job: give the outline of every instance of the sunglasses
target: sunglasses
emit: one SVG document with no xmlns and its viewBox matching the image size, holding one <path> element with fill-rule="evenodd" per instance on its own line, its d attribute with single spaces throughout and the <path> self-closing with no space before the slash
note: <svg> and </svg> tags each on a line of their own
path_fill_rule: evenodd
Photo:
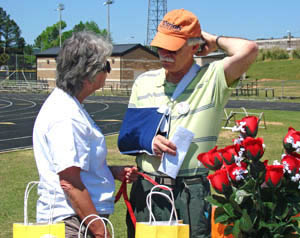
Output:
<svg viewBox="0 0 300 238">
<path fill-rule="evenodd" d="M 101 71 L 109 73 L 111 72 L 111 68 L 109 60 L 108 62 L 107 60 L 105 65 L 101 70 Z"/>
<path fill-rule="evenodd" d="M 177 55 L 175 54 L 179 53 L 179 51 L 183 48 L 181 48 L 176 51 L 171 51 L 163 48 L 157 47 L 156 47 L 158 51 L 161 51 L 168 52 L 168 54 Z"/>
</svg>

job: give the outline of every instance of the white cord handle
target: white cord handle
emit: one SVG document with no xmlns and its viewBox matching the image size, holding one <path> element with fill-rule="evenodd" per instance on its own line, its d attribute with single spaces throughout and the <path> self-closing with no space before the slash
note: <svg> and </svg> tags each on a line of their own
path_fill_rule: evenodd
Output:
<svg viewBox="0 0 300 238">
<path fill-rule="evenodd" d="M 173 193 L 171 188 L 165 185 L 163 185 L 157 184 L 159 185 L 155 185 L 151 188 L 150 193 L 152 193 L 155 189 L 160 188 L 160 189 L 164 188 L 169 191 L 170 191 L 171 197 L 174 202 L 174 200 Z M 154 222 L 155 220 L 155 218 L 153 213 L 151 211 L 149 215 L 150 216 L 151 216 L 153 220 Z M 148 207 L 148 209 L 150 212 L 149 207 L 149 199 L 146 198 L 146 203 Z M 173 209 L 171 212 L 171 218 L 173 214 Z M 151 208 L 152 210 L 152 206 L 150 206 Z M 149 220 L 151 219 L 149 216 Z M 150 221 L 149 222 L 150 224 Z"/>
<path fill-rule="evenodd" d="M 160 188 L 165 188 L 166 189 L 170 192 L 172 201 L 174 201 L 174 198 L 173 193 L 171 188 L 165 185 L 163 185 L 157 184 L 159 185 L 156 185 L 152 187 L 150 192 L 154 191 L 154 190 L 158 188 L 162 189 Z"/>
<path fill-rule="evenodd" d="M 101 222 L 102 222 L 104 226 L 105 238 L 107 237 L 107 230 L 106 225 L 104 221 L 105 221 L 110 225 L 112 232 L 112 238 L 114 238 L 114 229 L 112 223 L 109 221 L 110 220 L 104 217 L 100 217 L 99 215 L 93 214 L 89 214 L 91 215 L 86 216 L 82 221 L 80 225 L 78 234 L 78 238 L 80 238 L 81 232 L 82 227 L 86 219 L 90 218 L 91 217 L 96 217 L 93 219 L 87 224 L 84 236 L 86 238 L 87 236 L 88 229 L 91 223 L 92 223 L 97 220 L 101 220 Z"/>
<path fill-rule="evenodd" d="M 24 199 L 24 225 L 28 225 L 28 199 L 30 191 L 32 190 L 35 185 L 43 183 L 39 181 L 32 181 L 28 183 L 25 190 Z M 55 203 L 56 195 L 56 190 L 54 190 L 54 198 L 52 203 L 49 197 L 50 211 L 48 223 L 50 224 L 53 224 L 53 211 L 54 211 L 53 207 Z M 50 196 L 50 191 L 48 191 L 48 192 Z"/>
<path fill-rule="evenodd" d="M 154 222 L 156 222 L 154 215 L 152 211 L 152 195 L 155 194 L 160 195 L 166 198 L 171 203 L 172 207 L 172 208 L 169 221 L 169 225 L 170 225 L 172 220 L 173 214 L 175 215 L 175 219 L 178 224 L 178 217 L 174 203 L 174 198 L 172 190 L 168 187 L 164 185 L 157 185 L 153 187 L 150 192 L 147 196 L 146 198 L 146 202 L 149 212 L 149 225 L 153 219 Z M 166 194 L 162 193 L 163 192 L 153 191 L 157 188 L 161 188 L 163 187 L 170 191 L 171 197 Z"/>
</svg>

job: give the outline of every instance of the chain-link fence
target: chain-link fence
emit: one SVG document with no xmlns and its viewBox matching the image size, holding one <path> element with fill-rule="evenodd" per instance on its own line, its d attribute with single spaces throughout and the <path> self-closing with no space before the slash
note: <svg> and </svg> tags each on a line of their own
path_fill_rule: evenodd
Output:
<svg viewBox="0 0 300 238">
<path fill-rule="evenodd" d="M 36 80 L 36 68 L 35 57 L 34 55 L 14 54 L 8 54 L 4 52 L 0 53 L 0 80 Z"/>
</svg>

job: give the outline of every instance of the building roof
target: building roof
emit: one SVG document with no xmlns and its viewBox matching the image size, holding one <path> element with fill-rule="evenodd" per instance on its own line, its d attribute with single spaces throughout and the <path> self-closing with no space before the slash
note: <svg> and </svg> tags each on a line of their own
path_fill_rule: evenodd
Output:
<svg viewBox="0 0 300 238">
<path fill-rule="evenodd" d="M 60 48 L 61 47 L 52 47 L 54 48 L 50 48 L 46 50 L 35 54 L 37 56 L 52 57 L 50 56 L 55 57 L 58 55 Z"/>
<path fill-rule="evenodd" d="M 117 44 L 113 46 L 112 56 L 122 56 L 138 48 L 140 48 L 155 56 L 158 56 L 156 52 L 152 51 L 151 49 L 144 46 L 140 44 Z"/>
<path fill-rule="evenodd" d="M 112 56 L 122 56 L 138 48 L 141 48 L 146 51 L 153 55 L 158 56 L 157 53 L 146 47 L 140 44 L 114 44 L 113 47 Z M 41 52 L 35 54 L 36 56 L 51 57 L 55 57 L 58 55 L 60 48 L 61 47 L 53 47 Z"/>
</svg>

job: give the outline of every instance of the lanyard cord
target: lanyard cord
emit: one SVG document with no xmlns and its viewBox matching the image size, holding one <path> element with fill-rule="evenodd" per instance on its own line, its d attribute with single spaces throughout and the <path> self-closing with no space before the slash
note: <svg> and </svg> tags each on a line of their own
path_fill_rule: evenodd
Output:
<svg viewBox="0 0 300 238">
<path fill-rule="evenodd" d="M 176 100 L 179 97 L 189 84 L 194 78 L 201 67 L 195 63 L 194 63 L 190 69 L 184 76 L 177 85 L 175 91 L 174 91 L 172 96 L 171 99 L 172 102 Z"/>
</svg>

